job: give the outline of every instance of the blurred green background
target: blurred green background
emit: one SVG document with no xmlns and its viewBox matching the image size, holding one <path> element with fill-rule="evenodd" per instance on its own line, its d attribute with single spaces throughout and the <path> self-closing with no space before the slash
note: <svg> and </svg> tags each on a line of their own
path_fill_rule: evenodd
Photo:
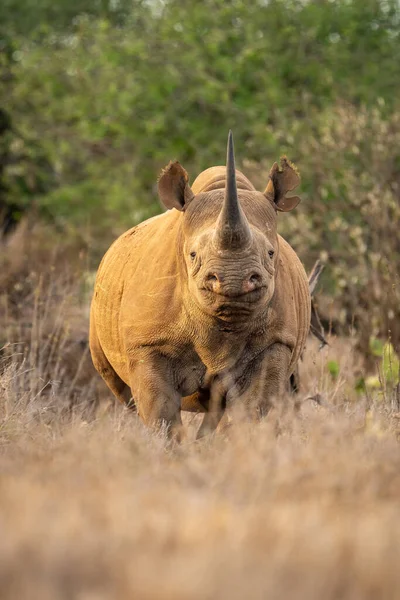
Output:
<svg viewBox="0 0 400 600">
<path fill-rule="evenodd" d="M 285 153 L 296 163 L 302 175 L 301 204 L 293 214 L 280 215 L 280 229 L 299 254 L 308 269 L 319 256 L 326 262 L 320 310 L 325 320 L 349 329 L 354 322 L 367 341 L 370 335 L 391 336 L 396 343 L 400 340 L 400 14 L 399 1 L 357 0 L 178 0 L 1 0 L 0 9 L 0 222 L 5 233 L 26 214 L 49 221 L 60 239 L 78 238 L 90 247 L 94 266 L 116 234 L 161 210 L 156 193 L 157 172 L 171 159 L 179 159 L 193 179 L 203 168 L 224 162 L 227 129 L 233 128 L 238 166 L 263 190 L 271 164 Z"/>
</svg>

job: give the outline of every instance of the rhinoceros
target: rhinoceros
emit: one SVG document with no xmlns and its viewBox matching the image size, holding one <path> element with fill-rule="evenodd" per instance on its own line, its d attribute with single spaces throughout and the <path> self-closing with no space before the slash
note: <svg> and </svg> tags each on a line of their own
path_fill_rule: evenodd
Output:
<svg viewBox="0 0 400 600">
<path fill-rule="evenodd" d="M 159 197 L 168 210 L 134 227 L 119 237 L 108 250 L 99 266 L 91 308 L 90 331 L 90 348 L 94 365 L 114 395 L 123 402 L 132 401 L 143 423 L 156 427 L 162 424 L 173 438 L 182 436 L 181 410 L 205 412 L 198 438 L 216 429 L 226 409 L 233 401 L 241 403 L 250 418 L 258 418 L 267 412 L 273 400 L 281 396 L 304 348 L 310 325 L 310 292 L 305 270 L 293 249 L 277 232 L 277 212 L 293 210 L 300 200 L 297 196 L 286 197 L 301 181 L 294 164 L 284 157 L 272 166 L 265 192 L 258 192 L 245 175 L 236 169 L 232 133 L 229 131 L 226 167 L 212 167 L 202 172 L 190 187 L 188 174 L 179 162 L 170 162 L 158 180 Z"/>
</svg>

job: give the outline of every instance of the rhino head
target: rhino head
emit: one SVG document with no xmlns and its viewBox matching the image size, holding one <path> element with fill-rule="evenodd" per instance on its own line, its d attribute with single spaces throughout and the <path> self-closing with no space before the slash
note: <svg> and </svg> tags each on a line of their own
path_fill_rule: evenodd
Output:
<svg viewBox="0 0 400 600">
<path fill-rule="evenodd" d="M 227 151 L 226 178 L 216 177 L 214 167 L 207 182 L 207 170 L 202 174 L 203 184 L 199 193 L 194 193 L 189 184 L 187 171 L 177 162 L 170 163 L 161 175 L 158 183 L 159 197 L 168 209 L 174 208 L 183 212 L 179 240 L 183 271 L 190 297 L 203 312 L 227 321 L 244 318 L 264 310 L 273 296 L 279 256 L 279 249 L 277 233 L 277 211 L 288 211 L 294 208 L 301 199 L 296 196 L 287 198 L 286 194 L 298 185 L 300 178 L 294 166 L 284 157 L 279 167 L 276 162 L 271 169 L 268 184 L 264 192 L 258 192 L 242 174 L 235 169 L 233 138 L 229 131 Z"/>
</svg>

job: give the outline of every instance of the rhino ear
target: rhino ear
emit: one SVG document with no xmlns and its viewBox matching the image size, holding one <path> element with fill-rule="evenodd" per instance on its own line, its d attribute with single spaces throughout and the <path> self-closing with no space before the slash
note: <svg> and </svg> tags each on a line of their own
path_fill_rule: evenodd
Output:
<svg viewBox="0 0 400 600">
<path fill-rule="evenodd" d="M 285 212 L 289 211 L 295 208 L 301 200 L 299 196 L 286 197 L 286 194 L 298 186 L 300 182 L 300 176 L 298 171 L 294 164 L 292 163 L 284 156 L 280 160 L 280 166 L 275 162 L 270 171 L 268 184 L 264 193 L 268 199 L 273 202 L 277 210 Z"/>
<path fill-rule="evenodd" d="M 186 206 L 194 196 L 194 195 L 188 183 L 188 175 L 185 169 L 177 162 L 170 162 L 162 172 L 158 180 L 158 193 L 161 200 L 165 206 L 169 209 L 175 208 L 181 211 L 185 210 Z"/>
</svg>

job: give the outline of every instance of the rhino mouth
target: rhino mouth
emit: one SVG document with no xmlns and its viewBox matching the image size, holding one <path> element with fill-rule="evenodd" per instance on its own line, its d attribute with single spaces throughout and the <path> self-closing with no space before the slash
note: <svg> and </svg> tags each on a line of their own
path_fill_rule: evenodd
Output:
<svg viewBox="0 0 400 600">
<path fill-rule="evenodd" d="M 216 293 L 209 290 L 203 290 L 204 297 L 204 302 L 203 306 L 209 314 L 215 317 L 229 322 L 236 321 L 245 321 L 250 318 L 254 312 L 260 305 L 261 301 L 265 298 L 266 292 L 266 287 L 264 286 L 246 293 Z"/>
<path fill-rule="evenodd" d="M 251 308 L 241 305 L 240 306 L 230 304 L 222 304 L 217 306 L 214 312 L 215 316 L 222 318 L 227 318 L 231 317 L 232 318 L 245 317 L 250 316 L 252 312 Z"/>
<path fill-rule="evenodd" d="M 257 302 L 262 299 L 265 294 L 266 290 L 266 286 L 261 286 L 256 289 L 245 293 L 241 292 L 232 292 L 224 291 L 223 293 L 219 293 L 211 291 L 205 288 L 202 290 L 209 298 L 227 305 L 228 306 L 248 304 L 252 304 Z"/>
</svg>

